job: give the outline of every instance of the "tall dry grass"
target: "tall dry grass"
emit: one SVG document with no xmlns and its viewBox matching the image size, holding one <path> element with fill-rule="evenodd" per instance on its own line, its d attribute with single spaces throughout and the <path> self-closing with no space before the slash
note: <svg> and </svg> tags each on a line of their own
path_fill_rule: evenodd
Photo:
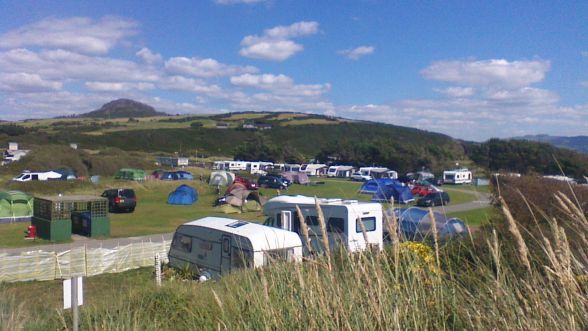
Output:
<svg viewBox="0 0 588 331">
<path fill-rule="evenodd" d="M 276 263 L 265 268 L 234 273 L 217 282 L 200 284 L 191 282 L 167 281 L 163 287 L 147 286 L 132 289 L 113 298 L 106 304 L 88 304 L 81 313 L 82 329 L 107 330 L 282 330 L 295 329 L 324 330 L 425 330 L 437 329 L 515 330 L 583 330 L 588 328 L 588 279 L 586 267 L 588 263 L 586 239 L 588 224 L 583 209 L 565 194 L 558 194 L 561 213 L 551 214 L 539 209 L 534 210 L 538 222 L 549 222 L 549 229 L 536 232 L 521 225 L 506 203 L 500 205 L 505 215 L 493 222 L 503 222 L 516 231 L 528 249 L 526 262 L 518 240 L 512 241 L 513 230 L 502 232 L 500 227 L 478 233 L 474 240 L 429 245 L 408 242 L 400 243 L 396 240 L 382 252 L 368 251 L 352 254 L 339 249 L 326 256 L 320 256 L 299 264 Z M 6 302 L 0 301 L 0 329 L 59 329 L 71 322 L 68 314 L 49 311 L 34 317 L 24 304 L 13 300 Z M 395 230 L 394 221 L 386 217 L 386 225 Z M 28 322 L 22 322 L 17 316 L 29 316 Z"/>
</svg>

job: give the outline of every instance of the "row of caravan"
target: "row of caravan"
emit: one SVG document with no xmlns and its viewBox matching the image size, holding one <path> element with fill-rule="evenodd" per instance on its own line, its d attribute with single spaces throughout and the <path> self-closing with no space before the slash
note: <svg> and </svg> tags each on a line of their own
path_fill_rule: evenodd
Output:
<svg viewBox="0 0 588 331">
<path fill-rule="evenodd" d="M 316 202 L 320 205 L 324 218 L 329 250 L 343 249 L 352 253 L 367 250 L 375 251 L 382 250 L 389 235 L 384 219 L 384 211 L 381 204 L 354 200 L 330 199 L 319 199 L 303 196 L 280 196 L 269 200 L 263 209 L 266 220 L 263 225 L 232 219 L 209 217 L 184 224 L 177 229 L 173 239 L 169 254 L 170 266 L 178 268 L 190 267 L 203 279 L 217 278 L 230 272 L 244 268 L 264 266 L 277 260 L 298 261 L 312 252 L 321 253 L 325 251 L 324 242 Z M 437 228 L 440 234 L 463 234 L 467 229 L 461 221 L 437 219 Z M 429 236 L 432 228 L 429 220 L 428 225 L 409 222 L 405 224 L 399 222 L 399 229 L 412 235 Z M 302 232 L 298 207 L 308 229 L 310 245 L 308 246 Z M 445 229 L 450 223 L 453 228 L 449 232 Z M 429 217 L 427 211 L 419 217 Z"/>
</svg>

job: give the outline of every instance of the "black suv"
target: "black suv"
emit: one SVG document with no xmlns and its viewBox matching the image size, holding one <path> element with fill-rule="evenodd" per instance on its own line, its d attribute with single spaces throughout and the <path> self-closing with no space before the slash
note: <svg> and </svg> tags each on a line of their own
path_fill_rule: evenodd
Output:
<svg viewBox="0 0 588 331">
<path fill-rule="evenodd" d="M 110 189 L 103 192 L 101 196 L 107 198 L 109 203 L 109 211 L 112 212 L 122 212 L 120 211 L 132 212 L 134 211 L 137 203 L 137 199 L 135 193 L 133 189 Z"/>
<path fill-rule="evenodd" d="M 417 206 L 428 207 L 433 206 L 437 206 L 446 205 L 450 202 L 450 198 L 447 192 L 433 192 L 428 194 L 424 197 L 417 200 Z"/>
<path fill-rule="evenodd" d="M 258 183 L 259 187 L 278 189 L 287 189 L 288 185 L 280 178 L 275 176 L 262 176 L 258 179 Z"/>
</svg>

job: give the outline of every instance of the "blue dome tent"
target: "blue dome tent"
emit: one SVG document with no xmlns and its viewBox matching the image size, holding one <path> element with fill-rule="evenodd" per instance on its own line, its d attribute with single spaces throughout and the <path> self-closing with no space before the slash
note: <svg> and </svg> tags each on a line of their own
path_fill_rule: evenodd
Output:
<svg viewBox="0 0 588 331">
<path fill-rule="evenodd" d="M 394 179 L 386 178 L 381 178 L 379 179 L 373 179 L 365 182 L 361 187 L 359 192 L 365 194 L 373 194 L 377 192 L 379 188 L 381 188 L 387 185 L 394 184 L 402 185 L 400 183 L 400 182 Z"/>
<path fill-rule="evenodd" d="M 187 185 L 180 185 L 176 190 L 170 193 L 168 197 L 167 203 L 174 205 L 191 205 L 198 200 L 198 192 L 193 188 Z"/>
<path fill-rule="evenodd" d="M 414 207 L 404 209 L 394 209 L 398 220 L 398 228 L 400 236 L 403 240 L 422 240 L 428 237 L 432 238 L 432 220 L 427 210 Z M 463 221 L 456 218 L 447 219 L 446 216 L 439 212 L 433 212 L 434 219 L 436 226 L 439 240 L 446 240 L 451 238 L 455 238 L 467 235 L 468 230 Z"/>
<path fill-rule="evenodd" d="M 381 202 L 390 201 L 393 196 L 395 203 L 405 204 L 414 201 L 414 197 L 411 192 L 410 188 L 408 186 L 404 186 L 399 183 L 395 183 L 393 184 L 389 184 L 378 188 L 371 200 L 375 202 Z"/>
</svg>

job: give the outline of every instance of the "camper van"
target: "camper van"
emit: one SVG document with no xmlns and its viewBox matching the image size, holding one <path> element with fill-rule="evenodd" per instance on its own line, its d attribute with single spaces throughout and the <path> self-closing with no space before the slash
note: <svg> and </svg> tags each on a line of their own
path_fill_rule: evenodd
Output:
<svg viewBox="0 0 588 331">
<path fill-rule="evenodd" d="M 59 173 L 55 171 L 39 172 L 28 172 L 26 171 L 15 177 L 11 180 L 20 182 L 35 181 L 40 180 L 38 181 L 53 180 L 58 180 L 63 178 L 63 174 Z"/>
<path fill-rule="evenodd" d="M 370 248 L 383 249 L 383 233 L 382 208 L 379 203 L 358 202 L 357 200 L 327 199 L 319 199 L 319 203 L 323 212 L 326 223 L 326 229 L 331 249 L 343 248 L 352 252 L 364 250 Z M 315 253 L 324 251 L 322 239 L 322 234 L 315 205 L 315 198 L 300 195 L 294 196 L 283 195 L 270 199 L 264 206 L 263 211 L 267 218 L 264 224 L 273 227 L 295 232 L 302 237 L 299 217 L 296 210 L 296 205 L 300 208 L 308 226 L 312 249 Z"/>
<path fill-rule="evenodd" d="M 443 183 L 448 184 L 472 184 L 472 173 L 468 169 L 464 168 L 462 169 L 458 169 L 446 171 L 443 172 Z"/>
<path fill-rule="evenodd" d="M 299 236 L 295 233 L 250 222 L 218 217 L 205 217 L 179 226 L 174 235 L 169 252 L 169 260 L 170 266 L 181 269 L 187 267 L 197 273 L 201 280 L 213 278 L 217 279 L 231 272 L 245 268 L 261 267 L 280 260 L 297 262 L 302 260 L 302 244 Z"/>
</svg>

